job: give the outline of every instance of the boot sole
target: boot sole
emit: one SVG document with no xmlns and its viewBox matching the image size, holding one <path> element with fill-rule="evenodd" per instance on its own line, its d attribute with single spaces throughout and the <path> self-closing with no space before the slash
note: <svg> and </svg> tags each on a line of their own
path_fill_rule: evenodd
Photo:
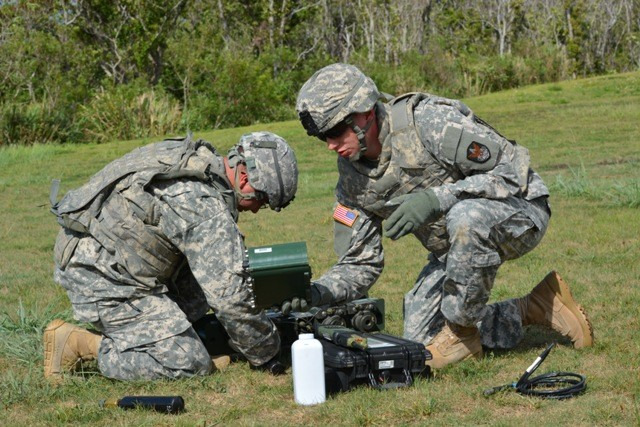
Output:
<svg viewBox="0 0 640 427">
<path fill-rule="evenodd" d="M 55 331 L 66 323 L 60 319 L 55 319 L 48 324 L 43 333 L 44 357 L 44 374 L 45 378 L 60 377 L 62 373 L 58 370 L 54 371 L 53 366 L 53 362 L 56 356 L 54 349 L 55 345 Z"/>
<path fill-rule="evenodd" d="M 558 295 L 560 300 L 571 312 L 579 321 L 583 335 L 583 342 L 580 344 L 574 342 L 574 347 L 577 348 L 589 347 L 593 345 L 594 337 L 592 324 L 586 312 L 582 306 L 577 303 L 573 297 L 568 285 L 564 281 L 557 272 L 552 271 L 544 279 L 545 283 Z"/>
</svg>

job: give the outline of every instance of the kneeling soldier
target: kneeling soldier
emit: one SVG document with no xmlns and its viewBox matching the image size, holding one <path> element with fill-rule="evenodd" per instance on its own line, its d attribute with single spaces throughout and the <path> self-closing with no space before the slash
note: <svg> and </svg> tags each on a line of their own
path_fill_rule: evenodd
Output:
<svg viewBox="0 0 640 427">
<path fill-rule="evenodd" d="M 255 212 L 267 205 L 278 212 L 293 200 L 297 187 L 297 164 L 293 150 L 280 136 L 266 132 L 256 132 L 242 136 L 226 157 L 220 156 L 214 147 L 203 140 L 171 139 L 139 148 L 107 165 L 83 186 L 70 192 L 52 208 L 62 226 L 55 245 L 55 281 L 66 289 L 77 320 L 92 323 L 100 333 L 96 334 L 57 319 L 50 323 L 44 333 L 45 377 L 59 378 L 65 372 L 73 371 L 81 361 L 96 359 L 103 376 L 122 380 L 189 377 L 209 373 L 212 368 L 212 360 L 191 325 L 212 308 L 230 336 L 231 344 L 254 366 L 279 374 L 284 370 L 277 360 L 280 343 L 276 328 L 263 312 L 255 312 L 250 305 L 250 291 L 242 264 L 244 253 L 243 237 L 236 224 L 239 210 Z"/>
<path fill-rule="evenodd" d="M 477 116 L 462 102 L 425 93 L 410 93 L 386 100 L 373 81 L 351 64 L 332 64 L 316 72 L 300 89 L 296 106 L 301 122 L 308 134 L 324 141 L 327 148 L 337 153 L 338 180 L 334 210 L 335 249 L 339 257 L 338 262 L 313 283 L 311 292 L 313 305 L 334 303 L 363 297 L 382 272 L 384 261 L 381 231 L 394 240 L 410 233 L 429 251 L 428 262 L 419 274 L 414 286 L 404 299 L 404 337 L 426 344 L 433 355 L 431 366 L 439 368 L 469 357 L 480 357 L 483 345 L 490 348 L 512 348 L 523 338 L 523 325 L 538 324 L 549 326 L 571 339 L 576 347 L 591 346 L 593 335 L 589 320 L 558 275 L 553 272 L 525 298 L 487 304 L 498 269 L 505 262 L 522 256 L 535 248 L 545 233 L 551 213 L 547 200 L 549 193 L 540 176 L 530 168 L 528 150 L 507 139 Z"/>
</svg>

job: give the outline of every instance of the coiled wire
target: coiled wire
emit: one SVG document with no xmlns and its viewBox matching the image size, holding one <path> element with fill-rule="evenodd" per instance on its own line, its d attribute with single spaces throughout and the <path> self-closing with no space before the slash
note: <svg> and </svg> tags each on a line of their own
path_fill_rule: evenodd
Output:
<svg viewBox="0 0 640 427">
<path fill-rule="evenodd" d="M 525 395 L 551 399 L 568 399 L 586 391 L 586 377 L 580 374 L 569 372 L 551 372 L 528 379 L 523 382 L 516 383 L 514 387 L 518 393 Z"/>
<path fill-rule="evenodd" d="M 520 394 L 550 399 L 556 399 L 560 400 L 574 397 L 582 393 L 586 390 L 586 376 L 577 373 L 569 372 L 551 372 L 530 378 L 531 374 L 538 368 L 548 355 L 555 344 L 554 342 L 548 346 L 525 372 L 517 382 L 491 388 L 484 391 L 484 395 L 488 396 L 502 390 L 513 388 Z"/>
</svg>

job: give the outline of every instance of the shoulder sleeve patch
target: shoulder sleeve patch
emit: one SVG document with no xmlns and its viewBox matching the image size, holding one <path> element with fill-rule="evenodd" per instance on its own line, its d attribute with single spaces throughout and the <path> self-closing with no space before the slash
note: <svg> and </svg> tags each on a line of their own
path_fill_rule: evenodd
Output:
<svg viewBox="0 0 640 427">
<path fill-rule="evenodd" d="M 333 215 L 333 219 L 351 228 L 355 222 L 358 218 L 359 212 L 355 210 L 347 208 L 347 207 L 339 203 L 335 207 Z"/>
<path fill-rule="evenodd" d="M 488 147 L 477 141 L 472 141 L 467 147 L 466 158 L 471 161 L 477 163 L 485 163 L 491 159 L 491 154 Z"/>
<path fill-rule="evenodd" d="M 456 155 L 456 162 L 469 170 L 489 171 L 495 167 L 500 151 L 500 145 L 488 137 L 471 132 L 465 129 L 462 134 Z"/>
</svg>

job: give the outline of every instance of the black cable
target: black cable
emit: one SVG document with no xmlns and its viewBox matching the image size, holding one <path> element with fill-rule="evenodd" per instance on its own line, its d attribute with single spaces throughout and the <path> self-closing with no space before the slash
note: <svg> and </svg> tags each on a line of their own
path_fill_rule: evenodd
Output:
<svg viewBox="0 0 640 427">
<path fill-rule="evenodd" d="M 586 377 L 580 374 L 568 372 L 551 372 L 546 374 L 540 375 L 533 378 L 520 385 L 515 387 L 517 392 L 526 395 L 552 399 L 567 399 L 575 396 L 585 391 L 586 387 Z M 547 388 L 543 390 L 536 390 L 540 387 Z M 563 385 L 569 385 L 562 388 L 557 388 Z"/>
<path fill-rule="evenodd" d="M 580 374 L 569 372 L 551 372 L 530 378 L 531 374 L 537 369 L 546 358 L 555 344 L 554 342 L 548 346 L 524 373 L 517 382 L 500 386 L 485 390 L 483 395 L 488 396 L 502 390 L 513 388 L 519 393 L 525 395 L 558 400 L 572 398 L 586 390 L 586 377 Z"/>
</svg>

